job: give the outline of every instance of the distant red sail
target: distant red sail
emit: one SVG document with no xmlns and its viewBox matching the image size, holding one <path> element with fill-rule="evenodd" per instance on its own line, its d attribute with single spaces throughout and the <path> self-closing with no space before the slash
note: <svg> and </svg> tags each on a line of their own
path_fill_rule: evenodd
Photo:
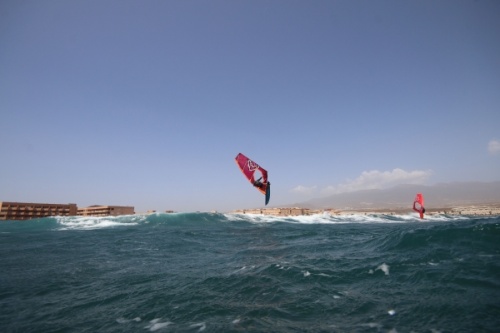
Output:
<svg viewBox="0 0 500 333">
<path fill-rule="evenodd" d="M 421 193 L 417 193 L 413 204 L 413 210 L 419 213 L 420 214 L 420 218 L 423 219 L 425 211 L 424 204 L 424 198 L 422 194 Z"/>
<path fill-rule="evenodd" d="M 270 193 L 270 184 L 268 181 L 268 172 L 253 161 L 244 155 L 240 153 L 236 156 L 235 160 L 238 166 L 244 175 L 251 184 L 259 190 L 262 194 L 266 195 L 266 206 L 269 201 Z M 260 182 L 259 185 L 256 185 L 256 181 Z"/>
</svg>

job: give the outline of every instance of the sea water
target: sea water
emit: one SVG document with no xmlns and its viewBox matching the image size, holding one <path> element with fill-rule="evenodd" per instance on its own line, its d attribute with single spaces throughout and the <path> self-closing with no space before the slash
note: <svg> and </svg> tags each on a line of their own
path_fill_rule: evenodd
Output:
<svg viewBox="0 0 500 333">
<path fill-rule="evenodd" d="M 500 332 L 500 218 L 436 215 L 420 221 L 415 215 L 366 215 L 282 217 L 251 215 L 195 213 L 177 213 L 112 217 L 59 217 L 20 221 L 0 222 L 0 332 L 392 332 Z"/>
</svg>

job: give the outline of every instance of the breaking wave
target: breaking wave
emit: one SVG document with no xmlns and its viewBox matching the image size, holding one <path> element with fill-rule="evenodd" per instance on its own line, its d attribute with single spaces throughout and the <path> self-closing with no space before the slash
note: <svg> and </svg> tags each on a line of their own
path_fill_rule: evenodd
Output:
<svg viewBox="0 0 500 333">
<path fill-rule="evenodd" d="M 35 228 L 65 230 L 87 230 L 128 227 L 153 225 L 184 226 L 206 225 L 222 223 L 241 223 L 264 224 L 282 223 L 301 224 L 335 224 L 358 223 L 428 223 L 445 222 L 466 221 L 482 219 L 491 219 L 496 217 L 474 217 L 459 215 L 448 215 L 444 214 L 428 215 L 423 221 L 415 214 L 398 215 L 382 214 L 344 214 L 340 215 L 322 214 L 295 216 L 276 216 L 253 214 L 245 214 L 189 212 L 187 213 L 159 213 L 139 215 L 109 216 L 102 217 L 82 216 L 74 216 L 64 217 L 60 216 L 35 219 L 24 221 L 11 221 L 3 222 L 3 226 L 8 226 L 15 229 L 30 229 Z"/>
</svg>

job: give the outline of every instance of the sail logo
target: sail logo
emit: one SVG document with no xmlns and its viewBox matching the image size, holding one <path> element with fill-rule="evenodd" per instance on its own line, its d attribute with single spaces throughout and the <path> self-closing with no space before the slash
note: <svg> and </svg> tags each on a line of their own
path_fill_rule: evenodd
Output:
<svg viewBox="0 0 500 333">
<path fill-rule="evenodd" d="M 258 169 L 259 169 L 259 165 L 252 161 L 253 160 L 248 160 L 248 167 L 249 171 L 254 171 Z"/>
</svg>

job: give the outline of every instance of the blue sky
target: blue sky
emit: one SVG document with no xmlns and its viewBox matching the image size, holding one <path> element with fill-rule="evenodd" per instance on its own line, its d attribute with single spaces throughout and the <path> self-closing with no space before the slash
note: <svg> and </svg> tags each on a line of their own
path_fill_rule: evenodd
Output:
<svg viewBox="0 0 500 333">
<path fill-rule="evenodd" d="M 149 210 L 202 211 L 262 207 L 265 199 L 242 176 L 233 159 L 241 151 L 268 170 L 272 188 L 271 206 L 279 206 L 330 194 L 369 188 L 385 188 L 402 183 L 429 184 L 457 181 L 500 181 L 500 2 L 495 0 L 391 1 L 129 1 L 3 0 L 0 6 L 0 200 L 59 203 L 133 205 L 138 213 Z"/>
</svg>

